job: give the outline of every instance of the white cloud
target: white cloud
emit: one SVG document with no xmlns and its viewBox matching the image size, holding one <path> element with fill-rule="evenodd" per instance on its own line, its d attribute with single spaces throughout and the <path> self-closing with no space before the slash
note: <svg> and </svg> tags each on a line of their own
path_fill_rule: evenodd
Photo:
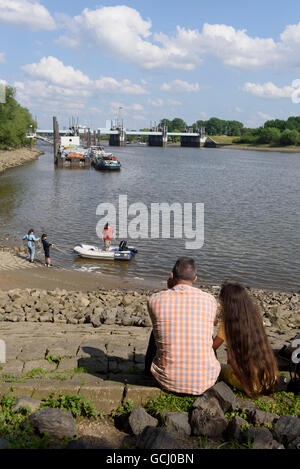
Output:
<svg viewBox="0 0 300 469">
<path fill-rule="evenodd" d="M 263 98 L 291 98 L 293 92 L 295 91 L 293 87 L 287 86 L 281 88 L 277 86 L 271 82 L 261 84 L 246 82 L 242 88 L 242 90 L 255 96 Z"/>
<path fill-rule="evenodd" d="M 153 106 L 154 107 L 162 107 L 164 105 L 164 101 L 162 99 L 158 98 L 156 100 L 154 99 L 149 98 L 147 101 L 149 105 Z"/>
<path fill-rule="evenodd" d="M 102 77 L 97 80 L 93 80 L 79 70 L 71 66 L 64 65 L 64 63 L 55 57 L 50 56 L 48 57 L 43 57 L 39 63 L 34 63 L 25 65 L 22 67 L 27 73 L 36 78 L 44 80 L 63 89 L 68 89 L 72 93 L 79 88 L 87 93 L 91 93 L 96 90 L 100 90 L 107 93 L 133 94 L 134 95 L 145 94 L 148 92 L 140 85 L 131 83 L 131 81 L 127 79 L 119 81 L 111 77 Z"/>
<path fill-rule="evenodd" d="M 119 81 L 111 77 L 103 77 L 98 80 L 94 81 L 95 88 L 99 90 L 103 90 L 107 92 L 118 92 L 124 94 L 136 94 L 134 95 L 146 94 L 147 92 L 143 87 L 137 84 L 133 84 L 130 80 L 126 79 Z"/>
<path fill-rule="evenodd" d="M 238 106 L 237 106 L 234 108 L 236 112 L 241 113 L 243 112 L 243 109 Z"/>
<path fill-rule="evenodd" d="M 174 106 L 181 106 L 182 104 L 182 102 L 177 100 L 169 99 L 167 100 L 169 101 L 167 101 L 169 105 Z"/>
<path fill-rule="evenodd" d="M 66 31 L 57 41 L 60 45 L 71 47 L 75 47 L 83 44 L 91 46 L 95 46 L 104 54 L 115 57 L 124 61 L 132 62 L 146 69 L 153 69 L 159 67 L 167 67 L 190 70 L 194 68 L 196 64 L 202 61 L 197 57 L 191 57 L 190 53 L 179 45 L 171 44 L 166 47 L 155 44 L 151 41 L 151 19 L 144 20 L 136 9 L 123 5 L 112 7 L 102 7 L 95 10 L 84 9 L 82 13 L 66 21 L 65 27 Z M 153 39 L 160 40 L 159 35 Z"/>
<path fill-rule="evenodd" d="M 273 120 L 274 118 L 274 117 L 270 115 L 259 111 L 257 114 L 258 114 L 258 116 L 265 120 Z"/>
<path fill-rule="evenodd" d="M 4 63 L 6 61 L 5 57 L 5 53 L 3 52 L 1 52 L 0 55 L 0 63 Z"/>
<path fill-rule="evenodd" d="M 174 35 L 167 35 L 163 33 L 151 34 L 152 23 L 150 19 L 143 19 L 137 10 L 124 5 L 110 7 L 100 7 L 94 10 L 84 9 L 81 14 L 73 18 L 65 17 L 65 32 L 57 41 L 62 45 L 69 47 L 76 47 L 82 44 L 92 47 L 96 47 L 102 54 L 136 64 L 146 69 L 163 68 L 169 68 L 191 70 L 203 62 L 206 55 L 215 57 L 228 66 L 246 69 L 255 69 L 263 67 L 281 68 L 284 64 L 289 67 L 299 67 L 300 63 L 299 45 L 300 41 L 300 22 L 295 25 L 287 25 L 277 42 L 273 37 L 261 37 L 249 35 L 246 29 L 237 29 L 232 26 L 223 24 L 203 24 L 202 30 L 186 28 L 178 25 Z"/>
<path fill-rule="evenodd" d="M 6 23 L 28 27 L 33 31 L 44 30 L 52 30 L 56 28 L 54 20 L 47 9 L 36 0 L 0 0 L 0 21 Z"/>
<path fill-rule="evenodd" d="M 76 86 L 85 86 L 90 84 L 90 79 L 79 70 L 74 69 L 72 66 L 68 66 L 64 65 L 61 61 L 54 57 L 50 56 L 48 57 L 43 57 L 39 63 L 34 63 L 26 65 L 22 67 L 27 73 L 33 76 L 38 78 L 45 79 L 50 82 L 55 84 L 64 86 L 69 87 Z"/>
<path fill-rule="evenodd" d="M 169 83 L 165 83 L 161 86 L 161 90 L 169 92 L 169 91 L 182 92 L 196 92 L 200 91 L 200 87 L 199 83 L 189 83 L 185 81 L 177 79 Z"/>
</svg>

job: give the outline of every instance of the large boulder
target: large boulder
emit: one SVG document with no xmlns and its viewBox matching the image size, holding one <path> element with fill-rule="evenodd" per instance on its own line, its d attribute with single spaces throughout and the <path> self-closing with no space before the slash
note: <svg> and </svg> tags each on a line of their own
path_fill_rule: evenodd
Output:
<svg viewBox="0 0 300 469">
<path fill-rule="evenodd" d="M 63 410 L 58 409 L 46 408 L 38 411 L 29 416 L 25 422 L 33 427 L 39 434 L 43 434 L 47 433 L 52 436 L 59 438 L 63 438 L 65 437 L 72 438 L 76 436 L 77 432 L 75 423 L 73 418 L 71 412 Z"/>
<path fill-rule="evenodd" d="M 300 436 L 300 419 L 296 417 L 287 415 L 283 415 L 278 419 L 273 428 L 273 432 L 275 439 L 284 444 L 287 445 L 295 440 L 296 438 Z"/>
<path fill-rule="evenodd" d="M 166 412 L 160 414 L 163 424 L 166 428 L 167 432 L 176 437 L 181 438 L 189 437 L 191 434 L 191 427 L 189 423 L 189 416 L 187 412 Z"/>
<path fill-rule="evenodd" d="M 139 449 L 163 449 L 163 450 L 167 449 L 172 450 L 181 449 L 181 448 L 177 440 L 175 439 L 165 431 L 163 429 L 150 426 L 147 426 L 139 436 L 136 443 L 136 447 Z"/>
<path fill-rule="evenodd" d="M 144 409 L 145 408 L 136 408 L 134 409 L 133 409 L 129 417 L 128 423 L 131 430 L 134 435 L 138 436 L 147 426 L 151 426 L 156 427 L 158 424 L 158 420 L 147 413 Z"/>
<path fill-rule="evenodd" d="M 254 449 L 272 449 L 277 446 L 278 446 L 276 441 L 274 441 L 272 433 L 266 428 L 262 427 L 251 427 L 244 432 L 244 435 L 245 441 L 250 442 L 250 443 Z"/>
<path fill-rule="evenodd" d="M 221 381 L 216 384 L 211 388 L 210 388 L 208 392 L 213 396 L 216 397 L 223 411 L 225 412 L 229 411 L 234 410 L 238 407 L 238 403 L 237 399 L 235 395 L 231 389 L 225 382 Z"/>
</svg>

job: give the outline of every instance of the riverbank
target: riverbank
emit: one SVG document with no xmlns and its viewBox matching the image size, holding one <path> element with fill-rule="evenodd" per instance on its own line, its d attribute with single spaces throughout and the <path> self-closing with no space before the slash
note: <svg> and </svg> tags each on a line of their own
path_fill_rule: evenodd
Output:
<svg viewBox="0 0 300 469">
<path fill-rule="evenodd" d="M 0 173 L 7 169 L 15 167 L 20 166 L 36 159 L 44 153 L 40 150 L 23 147 L 19 149 L 6 151 L 4 150 L 0 150 Z"/>
<path fill-rule="evenodd" d="M 254 145 L 232 144 L 227 144 L 217 143 L 217 147 L 220 148 L 227 149 L 231 149 L 257 151 L 277 152 L 288 153 L 300 153 L 300 147 L 298 146 L 276 147 L 260 145 Z"/>
</svg>

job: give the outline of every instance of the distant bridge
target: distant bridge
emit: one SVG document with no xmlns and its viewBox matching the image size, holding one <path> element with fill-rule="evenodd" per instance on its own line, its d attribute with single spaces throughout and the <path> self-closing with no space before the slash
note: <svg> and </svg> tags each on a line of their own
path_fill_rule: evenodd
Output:
<svg viewBox="0 0 300 469">
<path fill-rule="evenodd" d="M 123 126 L 108 128 L 99 128 L 96 130 L 92 130 L 87 128 L 75 127 L 75 126 L 69 129 L 59 130 L 56 118 L 54 117 L 56 132 L 52 129 L 37 129 L 35 133 L 36 138 L 52 143 L 54 142 L 48 138 L 54 135 L 54 139 L 57 143 L 59 140 L 59 136 L 68 135 L 80 135 L 84 136 L 87 144 L 89 146 L 93 144 L 95 145 L 100 142 L 100 135 L 109 135 L 109 145 L 116 146 L 122 146 L 126 145 L 128 136 L 148 137 L 148 146 L 158 146 L 162 147 L 166 145 L 168 141 L 168 137 L 180 137 L 181 147 L 194 147 L 198 148 L 201 146 L 217 146 L 216 142 L 209 137 L 204 135 L 204 128 L 199 129 L 195 132 L 192 132 L 187 129 L 185 132 L 168 132 L 166 126 L 163 126 L 160 131 L 155 127 L 151 130 L 147 131 L 127 130 Z M 70 130 L 74 132 L 70 134 Z"/>
</svg>

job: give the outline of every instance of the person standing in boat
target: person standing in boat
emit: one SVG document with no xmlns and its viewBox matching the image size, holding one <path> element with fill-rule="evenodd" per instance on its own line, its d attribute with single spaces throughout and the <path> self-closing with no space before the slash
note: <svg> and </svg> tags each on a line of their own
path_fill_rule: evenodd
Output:
<svg viewBox="0 0 300 469">
<path fill-rule="evenodd" d="M 106 224 L 102 233 L 102 239 L 104 242 L 106 251 L 109 251 L 112 239 L 113 239 L 114 235 L 114 228 L 107 223 Z"/>
</svg>

